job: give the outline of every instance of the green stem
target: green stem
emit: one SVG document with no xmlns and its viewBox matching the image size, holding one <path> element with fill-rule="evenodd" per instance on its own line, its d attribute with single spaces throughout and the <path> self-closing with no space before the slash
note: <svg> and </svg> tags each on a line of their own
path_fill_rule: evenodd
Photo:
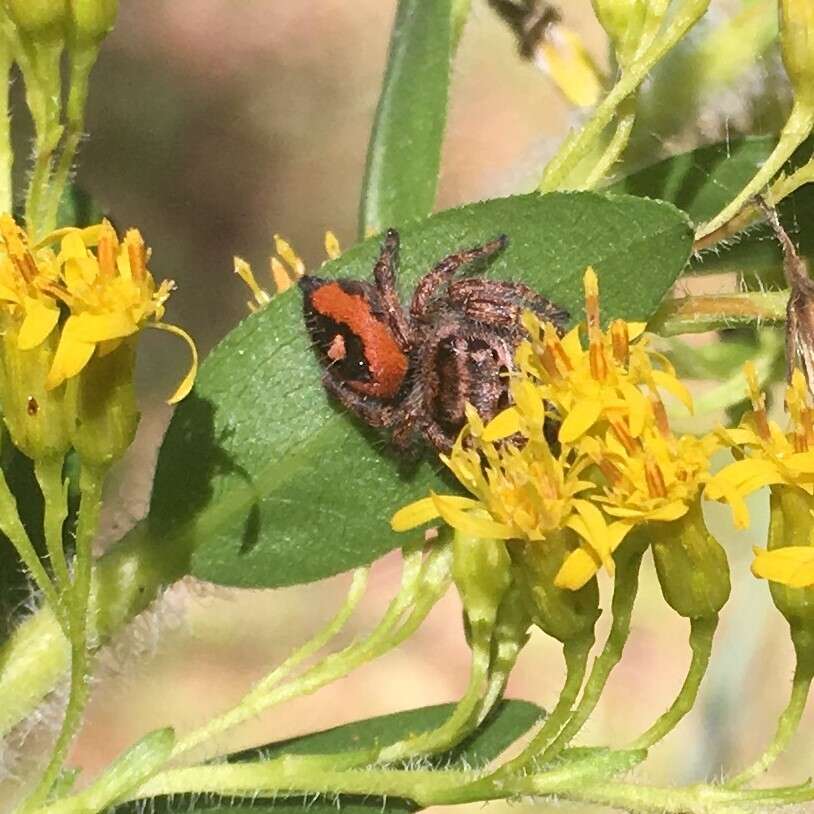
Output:
<svg viewBox="0 0 814 814">
<path fill-rule="evenodd" d="M 0 95 L 0 213 L 11 213 L 13 208 L 12 170 L 13 164 L 13 153 L 11 141 L 11 122 L 9 108 L 9 97 L 11 85 L 10 74 L 13 62 L 13 58 L 10 44 L 4 38 L 0 40 L 0 85 L 3 89 Z"/>
<path fill-rule="evenodd" d="M 32 811 L 46 799 L 63 766 L 70 744 L 80 725 L 88 694 L 88 668 L 89 658 L 88 635 L 88 612 L 91 584 L 92 562 L 92 544 L 96 534 L 101 506 L 104 471 L 83 466 L 80 473 L 80 504 L 77 527 L 73 582 L 71 590 L 71 599 L 68 610 L 71 652 L 70 692 L 62 724 L 49 762 L 39 782 L 21 808 L 22 814 Z"/>
<path fill-rule="evenodd" d="M 570 718 L 573 706 L 581 689 L 587 668 L 587 660 L 594 641 L 593 632 L 588 638 L 569 641 L 563 644 L 563 654 L 566 667 L 566 679 L 555 707 L 545 719 L 542 726 L 523 750 L 514 758 L 499 768 L 492 777 L 498 779 L 520 773 L 550 744 Z"/>
<path fill-rule="evenodd" d="M 643 555 L 647 547 L 643 539 L 637 535 L 630 537 L 618 551 L 612 603 L 612 621 L 606 642 L 601 653 L 595 660 L 578 705 L 558 736 L 548 745 L 539 757 L 539 764 L 550 762 L 566 747 L 592 714 L 601 696 L 611 672 L 620 660 L 629 635 L 632 612 L 638 589 L 639 572 Z"/>
<path fill-rule="evenodd" d="M 615 130 L 603 153 L 596 164 L 585 179 L 583 188 L 589 190 L 596 188 L 611 171 L 613 167 L 619 160 L 627 145 L 636 119 L 635 96 L 630 96 L 620 104 L 618 112 L 618 119 Z"/>
<path fill-rule="evenodd" d="M 703 332 L 759 323 L 785 322 L 789 292 L 785 290 L 767 292 L 747 292 L 717 295 L 694 295 L 671 299 L 664 303 L 648 323 L 648 330 L 664 337 Z"/>
<path fill-rule="evenodd" d="M 790 699 L 779 719 L 774 737 L 765 751 L 755 762 L 731 779 L 726 785 L 730 788 L 740 787 L 756 779 L 766 771 L 786 749 L 797 731 L 806 705 L 814 675 L 814 666 L 809 658 L 804 657 L 798 650 L 797 661 Z"/>
<path fill-rule="evenodd" d="M 563 188 L 572 170 L 587 153 L 611 121 L 617 109 L 626 98 L 636 91 L 651 70 L 675 44 L 679 42 L 687 32 L 705 12 L 710 0 L 685 0 L 672 17 L 667 31 L 648 48 L 641 57 L 634 60 L 614 87 L 596 108 L 590 120 L 580 130 L 569 135 L 558 152 L 546 168 L 539 186 L 539 192 L 548 192 Z"/>
<path fill-rule="evenodd" d="M 60 38 L 51 43 L 33 43 L 21 40 L 21 56 L 18 60 L 24 75 L 28 102 L 35 128 L 35 158 L 26 199 L 25 213 L 26 227 L 35 240 L 43 234 L 44 218 L 44 201 L 47 195 L 51 176 L 52 158 L 62 136 L 63 128 L 60 122 L 61 114 L 61 85 L 60 64 L 63 48 Z"/>
<path fill-rule="evenodd" d="M 68 514 L 67 497 L 67 484 L 62 478 L 64 459 L 60 456 L 39 460 L 34 461 L 35 475 L 43 496 L 44 504 L 44 518 L 43 527 L 46 546 L 54 574 L 57 587 L 62 595 L 66 592 L 70 583 L 70 577 L 64 547 L 63 526 Z"/>
<path fill-rule="evenodd" d="M 66 126 L 63 147 L 49 186 L 47 198 L 44 204 L 43 231 L 47 233 L 56 228 L 59 207 L 83 133 L 90 74 L 98 56 L 98 46 L 71 52 L 71 57 L 69 84 L 69 94 L 66 106 Z"/>
<path fill-rule="evenodd" d="M 438 546 L 428 556 L 426 562 L 421 562 L 421 549 L 415 548 L 406 555 L 400 591 L 390 604 L 379 624 L 367 638 L 327 657 L 321 662 L 294 680 L 281 686 L 267 687 L 265 683 L 249 692 L 236 706 L 180 740 L 173 751 L 174 758 L 204 743 L 275 705 L 316 691 L 323 686 L 344 676 L 361 665 L 376 658 L 401 643 L 420 624 L 449 585 L 449 546 Z M 363 760 L 367 761 L 368 755 L 365 751 Z"/>
<path fill-rule="evenodd" d="M 89 619 L 92 626 L 90 639 L 97 643 L 107 640 L 152 603 L 163 588 L 189 573 L 194 540 L 190 537 L 156 540 L 146 522 L 141 522 L 121 541 L 110 548 L 94 565 Z M 35 709 L 37 705 L 59 682 L 69 667 L 71 649 L 55 615 L 50 606 L 38 611 L 22 622 L 0 648 L 0 738 Z M 0 481 L 0 504 L 3 498 L 3 481 Z"/>
<path fill-rule="evenodd" d="M 710 221 L 699 229 L 696 238 L 703 238 L 713 233 L 740 213 L 741 209 L 756 195 L 760 194 L 811 132 L 814 122 L 814 110 L 808 105 L 796 101 L 788 118 L 781 132 L 779 140 L 773 152 L 757 172 L 730 204 Z"/>
<path fill-rule="evenodd" d="M 58 622 L 58 627 L 66 628 L 68 622 L 59 594 L 56 588 L 42 563 L 20 518 L 16 501 L 8 485 L 4 473 L 0 469 L 0 531 L 10 540 L 45 599 L 53 615 L 53 619 Z"/>
<path fill-rule="evenodd" d="M 672 731 L 675 727 L 692 708 L 695 702 L 701 682 L 708 668 L 713 641 L 718 622 L 717 614 L 712 616 L 694 618 L 689 621 L 691 626 L 689 639 L 692 652 L 691 664 L 682 687 L 670 708 L 644 733 L 630 745 L 630 749 L 648 749 Z"/>
<path fill-rule="evenodd" d="M 479 625 L 474 629 L 478 631 L 471 644 L 471 660 L 470 677 L 466 691 L 447 720 L 442 725 L 431 731 L 394 743 L 382 749 L 377 758 L 380 762 L 389 763 L 420 754 L 433 754 L 445 751 L 456 745 L 474 730 L 488 678 L 491 659 L 491 631 Z"/>
</svg>

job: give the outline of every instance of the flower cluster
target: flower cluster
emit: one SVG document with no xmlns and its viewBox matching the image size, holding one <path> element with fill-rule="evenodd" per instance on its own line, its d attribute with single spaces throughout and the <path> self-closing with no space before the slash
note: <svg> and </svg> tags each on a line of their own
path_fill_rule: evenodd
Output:
<svg viewBox="0 0 814 814">
<path fill-rule="evenodd" d="M 106 359 L 115 358 L 118 377 L 131 370 L 135 338 L 145 326 L 177 334 L 189 345 L 192 357 L 190 367 L 169 401 L 175 404 L 191 390 L 197 367 L 197 351 L 191 337 L 179 327 L 163 321 L 166 302 L 175 286 L 171 280 L 156 284 L 147 266 L 150 255 L 138 230 L 130 229 L 121 241 L 108 221 L 84 229 L 66 228 L 52 233 L 33 245 L 25 231 L 18 226 L 10 215 L 0 215 L 0 328 L 2 332 L 2 400 L 5 419 L 18 446 L 35 458 L 71 443 L 77 410 L 82 411 L 83 385 L 95 378 Z M 65 426 L 66 431 L 43 446 L 39 432 L 48 424 Z"/>
<path fill-rule="evenodd" d="M 635 529 L 647 525 L 665 595 L 678 612 L 693 617 L 717 613 L 729 594 L 729 580 L 725 554 L 704 526 L 700 508 L 703 491 L 711 479 L 710 456 L 726 442 L 716 433 L 699 437 L 673 433 L 663 398 L 667 393 L 692 411 L 692 398 L 667 359 L 652 348 L 642 324 L 615 320 L 606 330 L 601 326 L 597 275 L 589 268 L 584 275 L 586 321 L 564 335 L 529 312 L 523 317 L 527 338 L 516 350 L 516 368 L 508 384 L 513 403 L 484 427 L 474 408 L 467 411 L 467 422 L 450 455 L 441 458 L 472 497 L 434 494 L 400 510 L 392 519 L 393 529 L 406 530 L 438 518 L 463 534 L 512 541 L 548 556 L 552 546 L 558 547 L 559 564 L 554 576 L 554 586 L 576 592 L 588 584 L 602 567 L 613 573 L 615 552 Z M 673 585 L 691 578 L 694 588 Z M 556 426 L 557 444 L 548 442 Z"/>
</svg>

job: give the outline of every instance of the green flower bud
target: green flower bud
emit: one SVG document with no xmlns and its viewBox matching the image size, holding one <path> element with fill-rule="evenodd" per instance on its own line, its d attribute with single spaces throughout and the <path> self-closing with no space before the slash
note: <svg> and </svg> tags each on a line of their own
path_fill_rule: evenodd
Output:
<svg viewBox="0 0 814 814">
<path fill-rule="evenodd" d="M 115 25 L 119 4 L 118 0 L 69 0 L 70 4 L 71 32 L 73 41 L 87 43 L 98 43 L 108 35 Z"/>
<path fill-rule="evenodd" d="M 9 16 L 18 29 L 36 40 L 52 39 L 63 34 L 68 18 L 67 0 L 6 0 L 5 4 Z"/>
<path fill-rule="evenodd" d="M 814 533 L 814 497 L 803 490 L 794 486 L 776 485 L 771 488 L 770 497 L 770 521 L 767 547 L 769 551 L 790 547 L 811 547 Z M 768 585 L 775 605 L 791 626 L 793 631 L 797 628 L 814 632 L 814 586 L 802 587 L 792 587 L 779 581 L 771 580 Z"/>
<path fill-rule="evenodd" d="M 600 614 L 598 585 L 595 576 L 578 590 L 573 590 L 555 587 L 554 581 L 567 555 L 579 545 L 575 536 L 570 530 L 566 529 L 549 535 L 544 541 L 511 543 L 511 553 L 514 564 L 515 580 L 522 593 L 529 613 L 537 626 L 549 635 L 564 643 L 591 634 L 596 621 Z"/>
<path fill-rule="evenodd" d="M 793 87 L 796 101 L 808 105 L 814 105 L 814 4 L 809 0 L 780 0 L 779 4 L 781 53 L 784 65 Z"/>
<path fill-rule="evenodd" d="M 69 449 L 74 416 L 64 387 L 46 389 L 45 382 L 52 363 L 58 336 L 55 332 L 37 347 L 27 350 L 19 350 L 17 332 L 12 326 L 7 326 L 0 343 L 0 399 L 5 423 L 15 446 L 31 459 L 62 457 Z"/>
<path fill-rule="evenodd" d="M 642 51 L 650 45 L 660 25 L 669 4 L 663 0 L 592 0 L 595 13 L 600 23 L 608 35 L 614 48 L 619 65 L 626 69 Z"/>
<path fill-rule="evenodd" d="M 511 583 L 511 562 L 504 541 L 478 538 L 456 531 L 454 535 L 452 572 L 454 581 L 461 597 L 467 622 L 469 629 L 486 627 L 490 628 L 494 625 L 499 607 Z"/>
<path fill-rule="evenodd" d="M 700 500 L 696 500 L 683 517 L 668 523 L 651 523 L 647 528 L 650 535 L 657 573 L 665 600 L 680 615 L 689 619 L 709 617 L 717 614 L 729 598 L 730 590 L 730 577 L 728 561 L 724 550 L 708 531 L 703 518 Z"/>
<path fill-rule="evenodd" d="M 69 391 L 75 403 L 76 424 L 71 440 L 83 464 L 105 467 L 121 457 L 132 442 L 137 428 L 140 416 L 136 406 L 133 378 L 135 355 L 135 343 L 125 340 L 113 351 L 105 355 L 96 354 L 79 375 L 68 382 Z"/>
</svg>

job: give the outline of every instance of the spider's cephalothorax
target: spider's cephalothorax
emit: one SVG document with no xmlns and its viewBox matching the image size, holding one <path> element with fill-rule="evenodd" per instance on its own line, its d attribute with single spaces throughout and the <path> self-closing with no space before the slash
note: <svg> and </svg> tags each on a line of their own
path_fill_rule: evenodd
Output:
<svg viewBox="0 0 814 814">
<path fill-rule="evenodd" d="M 395 445 L 407 448 L 416 436 L 422 436 L 440 451 L 448 452 L 465 421 L 464 404 L 471 403 L 486 422 L 509 403 L 508 375 L 513 370 L 515 350 L 523 334 L 520 318 L 524 310 L 532 310 L 542 318 L 564 328 L 568 313 L 523 284 L 472 277 L 455 280 L 454 275 L 464 265 L 493 256 L 508 243 L 504 235 L 477 247 L 450 254 L 435 265 L 420 281 L 406 310 L 398 299 L 395 277 L 398 261 L 399 235 L 392 229 L 388 231 L 373 273 L 374 283 L 351 280 L 327 280 L 308 275 L 300 280 L 306 324 L 324 369 L 323 384 L 337 400 L 371 426 L 390 429 Z"/>
</svg>

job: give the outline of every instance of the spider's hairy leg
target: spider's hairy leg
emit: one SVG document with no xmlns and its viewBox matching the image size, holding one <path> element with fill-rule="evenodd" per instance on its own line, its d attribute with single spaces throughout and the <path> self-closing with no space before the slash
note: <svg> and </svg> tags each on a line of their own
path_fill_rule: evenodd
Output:
<svg viewBox="0 0 814 814">
<path fill-rule="evenodd" d="M 508 236 L 500 235 L 494 239 L 478 246 L 451 254 L 439 261 L 420 281 L 414 293 L 410 308 L 410 315 L 413 320 L 421 321 L 425 318 L 430 304 L 438 288 L 446 284 L 461 267 L 478 260 L 488 258 L 502 250 L 508 243 Z"/>
</svg>

